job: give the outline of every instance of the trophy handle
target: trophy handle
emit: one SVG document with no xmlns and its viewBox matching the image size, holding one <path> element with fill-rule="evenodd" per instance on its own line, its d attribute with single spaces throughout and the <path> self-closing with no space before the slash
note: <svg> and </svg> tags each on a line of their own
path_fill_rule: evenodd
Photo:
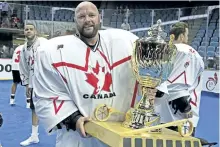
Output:
<svg viewBox="0 0 220 147">
<path fill-rule="evenodd" d="M 106 121 L 107 121 L 112 114 L 115 113 L 123 114 L 123 115 L 125 114 L 111 107 L 109 107 L 105 104 L 102 104 L 98 106 L 95 110 L 95 118 L 99 121 L 103 121 L 101 122 Z"/>
<path fill-rule="evenodd" d="M 168 127 L 173 126 L 178 126 L 178 131 L 181 136 L 184 137 L 190 136 L 193 132 L 193 126 L 192 122 L 187 119 L 182 119 L 184 120 L 180 120 L 172 122 L 170 122 L 165 124 L 155 125 L 157 126 L 148 127 L 141 129 L 135 129 L 130 131 L 124 132 L 123 131 L 123 135 L 134 134 L 140 134 L 140 133 L 152 131 Z M 186 123 L 189 123 L 189 128 L 188 132 L 183 132 L 183 128 Z"/>
</svg>

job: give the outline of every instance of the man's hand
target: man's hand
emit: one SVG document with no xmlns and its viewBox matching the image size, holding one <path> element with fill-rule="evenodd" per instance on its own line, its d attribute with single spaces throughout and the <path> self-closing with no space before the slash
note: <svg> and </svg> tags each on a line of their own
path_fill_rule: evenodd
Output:
<svg viewBox="0 0 220 147">
<path fill-rule="evenodd" d="M 175 111 L 174 114 L 176 114 L 179 110 L 179 112 L 190 116 L 192 114 L 187 114 L 191 112 L 191 107 L 190 103 L 191 99 L 189 96 L 184 96 L 179 98 L 178 98 L 169 102 L 169 103 Z"/>
<path fill-rule="evenodd" d="M 76 130 L 84 137 L 88 137 L 86 134 L 84 126 L 84 124 L 89 121 L 91 120 L 87 117 L 81 117 L 77 120 L 76 125 Z"/>
<path fill-rule="evenodd" d="M 29 88 L 27 84 L 26 89 L 26 97 L 29 98 L 31 97 L 32 88 Z"/>
</svg>

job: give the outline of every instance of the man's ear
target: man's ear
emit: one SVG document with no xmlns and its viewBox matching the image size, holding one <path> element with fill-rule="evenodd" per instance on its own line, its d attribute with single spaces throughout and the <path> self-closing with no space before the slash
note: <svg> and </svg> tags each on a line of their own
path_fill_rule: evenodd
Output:
<svg viewBox="0 0 220 147">
<path fill-rule="evenodd" d="M 177 40 L 179 41 L 183 41 L 184 37 L 185 36 L 181 33 L 178 38 Z"/>
<path fill-rule="evenodd" d="M 185 35 L 184 34 L 180 34 L 182 35 L 181 38 L 182 42 L 185 38 Z"/>
</svg>

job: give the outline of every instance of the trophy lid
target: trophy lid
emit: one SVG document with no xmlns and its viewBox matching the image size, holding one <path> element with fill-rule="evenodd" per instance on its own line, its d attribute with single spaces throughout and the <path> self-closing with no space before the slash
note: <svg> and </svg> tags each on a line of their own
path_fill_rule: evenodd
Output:
<svg viewBox="0 0 220 147">
<path fill-rule="evenodd" d="M 148 33 L 149 37 L 145 38 L 145 41 L 149 42 L 147 41 L 158 43 L 165 43 L 165 40 L 164 40 L 166 33 L 162 30 L 161 25 L 162 21 L 159 19 L 157 22 L 157 24 L 152 26 L 149 30 Z"/>
</svg>

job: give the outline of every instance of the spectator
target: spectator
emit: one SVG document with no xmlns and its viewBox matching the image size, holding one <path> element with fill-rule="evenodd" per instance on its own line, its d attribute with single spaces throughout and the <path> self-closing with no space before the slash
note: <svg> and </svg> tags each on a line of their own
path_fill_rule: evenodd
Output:
<svg viewBox="0 0 220 147">
<path fill-rule="evenodd" d="M 9 47 L 8 47 L 4 45 L 3 44 L 0 48 L 0 58 L 7 58 L 11 57 L 10 52 L 10 51 Z"/>
<path fill-rule="evenodd" d="M 19 27 L 20 19 L 16 16 L 18 15 L 14 14 L 11 16 L 11 26 L 12 28 L 16 28 L 19 29 Z"/>
<path fill-rule="evenodd" d="M 122 29 L 125 30 L 129 31 L 130 29 L 130 25 L 128 24 L 128 20 L 126 19 L 124 19 L 124 21 L 121 26 Z"/>
<path fill-rule="evenodd" d="M 8 13 L 9 5 L 6 1 L 4 2 L 0 2 L 0 9 L 1 17 L 0 15 L 1 19 L 1 27 L 8 28 L 10 24 L 9 22 Z"/>
<path fill-rule="evenodd" d="M 0 20 L 2 20 L 1 16 L 2 10 L 2 4 L 4 3 L 0 2 Z"/>
<path fill-rule="evenodd" d="M 8 12 L 9 4 L 5 1 L 6 2 L 2 2 L 2 17 L 8 17 Z"/>
<path fill-rule="evenodd" d="M 123 6 L 121 4 L 119 7 L 119 14 L 122 14 L 123 10 Z"/>
<path fill-rule="evenodd" d="M 9 18 L 7 17 L 3 17 L 2 19 L 2 23 L 1 27 L 6 28 L 8 28 L 10 25 Z"/>
</svg>

